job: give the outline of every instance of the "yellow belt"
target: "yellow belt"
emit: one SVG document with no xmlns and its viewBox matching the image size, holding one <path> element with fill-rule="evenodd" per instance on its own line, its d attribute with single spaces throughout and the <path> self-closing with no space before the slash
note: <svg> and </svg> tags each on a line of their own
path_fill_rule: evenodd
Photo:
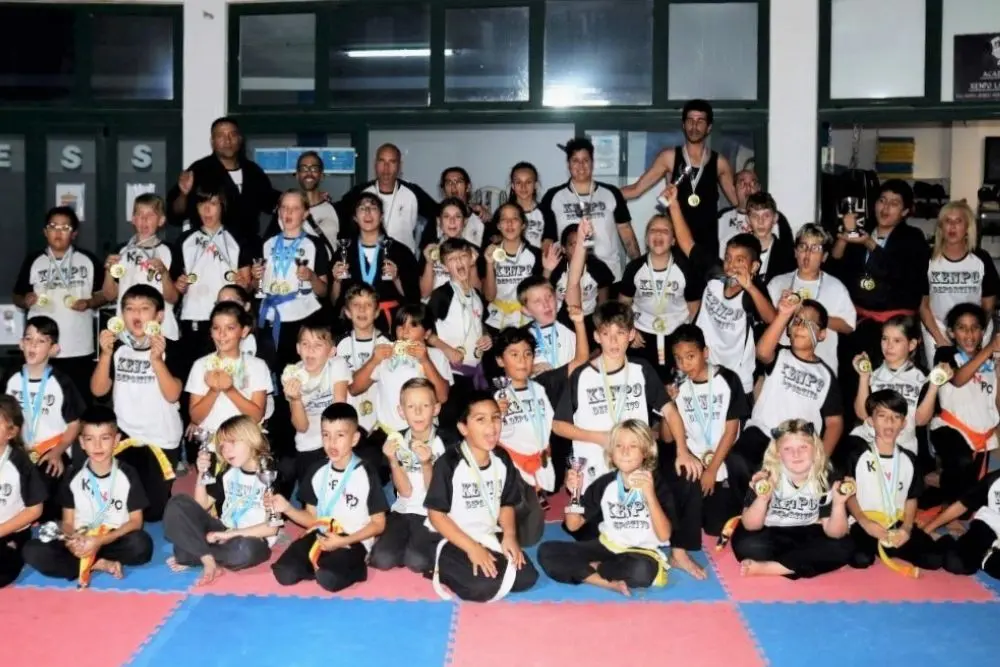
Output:
<svg viewBox="0 0 1000 667">
<path fill-rule="evenodd" d="M 496 300 L 491 303 L 495 308 L 506 316 L 520 313 L 522 307 L 519 301 L 514 301 Z"/>
<path fill-rule="evenodd" d="M 891 570 L 911 578 L 918 578 L 920 575 L 920 569 L 914 566 L 892 558 L 888 556 L 881 541 L 878 542 L 877 549 L 880 560 Z M 894 518 L 880 511 L 865 511 L 864 513 L 867 518 L 875 522 L 888 531 L 903 519 L 903 513 L 898 511 Z"/>
<path fill-rule="evenodd" d="M 652 584 L 655 587 L 662 587 L 666 585 L 668 580 L 667 570 L 670 568 L 667 558 L 661 551 L 650 549 L 634 547 L 627 547 L 616 543 L 602 533 L 599 539 L 602 545 L 610 551 L 616 554 L 636 554 L 646 556 L 653 559 L 658 565 L 657 573 Z"/>
<path fill-rule="evenodd" d="M 157 461 L 163 475 L 164 480 L 169 481 L 175 479 L 175 473 L 172 465 L 160 447 L 142 441 L 136 438 L 128 438 L 118 444 L 113 453 L 114 456 L 118 456 L 122 452 L 132 447 L 144 446 L 153 454 Z"/>
<path fill-rule="evenodd" d="M 78 583 L 78 587 L 81 589 L 88 587 L 91 579 L 92 569 L 97 557 L 96 551 L 94 554 L 81 559 L 79 564 Z M 95 528 L 90 529 L 83 533 L 86 537 L 95 537 L 105 535 L 112 530 L 107 526 L 103 524 Z"/>
</svg>

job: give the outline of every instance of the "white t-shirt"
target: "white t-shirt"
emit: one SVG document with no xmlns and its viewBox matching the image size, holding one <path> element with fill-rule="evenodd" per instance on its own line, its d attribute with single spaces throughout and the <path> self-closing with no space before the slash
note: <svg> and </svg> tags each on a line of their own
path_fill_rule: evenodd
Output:
<svg viewBox="0 0 1000 667">
<path fill-rule="evenodd" d="M 276 294 L 277 286 L 283 284 L 291 289 L 292 299 L 277 305 L 276 309 L 282 322 L 298 322 L 321 309 L 321 305 L 318 296 L 307 283 L 299 283 L 296 261 L 306 261 L 306 266 L 320 276 L 325 276 L 330 270 L 328 256 L 322 243 L 315 237 L 304 233 L 295 239 L 286 238 L 282 235 L 280 239 L 284 252 L 293 253 L 294 259 L 289 257 L 286 265 L 279 266 L 278 235 L 272 237 L 263 244 L 263 255 L 266 261 L 263 283 L 268 294 Z M 275 321 L 275 311 L 269 308 L 265 315 L 268 322 Z M 307 293 L 299 290 L 304 284 L 307 288 Z"/>
<path fill-rule="evenodd" d="M 533 455 L 548 450 L 554 415 L 554 411 L 543 386 L 529 379 L 526 389 L 514 389 L 512 385 L 502 392 L 498 391 L 493 394 L 497 399 L 506 398 L 508 402 L 508 409 L 503 418 L 500 441 L 505 448 L 524 455 Z M 531 487 L 537 487 L 550 492 L 554 491 L 555 483 L 555 474 L 550 455 L 545 466 L 534 475 L 518 468 L 523 479 Z"/>
<path fill-rule="evenodd" d="M 601 368 L 605 358 L 599 358 L 575 370 L 570 376 L 569 385 L 563 394 L 555 414 L 555 419 L 573 424 L 581 429 L 599 431 L 609 431 L 617 424 L 627 419 L 637 419 L 650 425 L 669 400 L 664 386 L 654 369 L 643 358 L 628 359 L 622 368 L 607 374 L 607 385 L 614 399 L 614 410 L 609 403 Z M 608 470 L 604 457 L 604 445 L 578 440 L 573 440 L 573 455 L 587 459 L 583 477 L 583 490 Z"/>
<path fill-rule="evenodd" d="M 595 181 L 590 193 L 582 195 L 577 193 L 572 187 L 571 182 L 552 188 L 546 192 L 539 206 L 550 211 L 556 221 L 557 233 L 560 237 L 564 229 L 571 224 L 577 224 L 585 217 L 589 217 L 593 226 L 594 254 L 608 266 L 618 280 L 623 276 L 619 254 L 620 244 L 617 225 L 632 222 L 626 201 L 617 187 L 606 183 Z M 589 209 L 589 215 L 583 215 Z"/>
<path fill-rule="evenodd" d="M 532 210 L 525 213 L 528 222 L 525 232 L 525 237 L 530 244 L 537 249 L 541 249 L 545 234 L 548 221 L 542 209 L 536 205 Z M 556 226 L 553 218 L 550 226 L 549 235 L 556 236 Z"/>
<path fill-rule="evenodd" d="M 436 216 L 436 203 L 434 212 L 427 210 L 434 201 L 422 190 L 413 184 L 397 180 L 392 192 L 387 194 L 380 191 L 376 181 L 369 183 L 362 191 L 377 194 L 383 204 L 383 228 L 388 236 L 406 246 L 411 252 L 415 253 L 417 245 L 416 231 L 418 217 L 423 217 L 432 224 Z"/>
<path fill-rule="evenodd" d="M 410 495 L 405 497 L 397 493 L 397 498 L 391 507 L 391 511 L 402 514 L 410 514 L 426 516 L 427 512 L 423 505 L 427 490 L 424 480 L 422 465 L 418 458 L 414 455 L 406 458 L 400 464 L 409 481 L 411 489 Z M 428 444 L 431 450 L 432 462 L 445 453 L 445 446 L 441 438 L 435 433 Z M 410 447 L 410 431 L 406 429 L 400 433 L 406 438 L 407 447 Z"/>
<path fill-rule="evenodd" d="M 336 248 L 338 235 L 340 230 L 339 217 L 333 205 L 327 201 L 323 201 L 310 207 L 309 214 L 320 230 L 330 243 Z"/>
<path fill-rule="evenodd" d="M 548 325 L 538 326 L 535 322 L 530 326 L 536 341 L 535 371 L 541 367 L 545 370 L 559 368 L 566 365 L 576 357 L 576 334 L 558 321 Z"/>
<path fill-rule="evenodd" d="M 388 512 L 388 505 L 377 473 L 355 456 L 344 470 L 337 470 L 330 460 L 319 462 L 303 478 L 307 482 L 300 485 L 300 498 L 304 504 L 316 507 L 317 516 L 335 519 L 340 524 L 346 534 L 352 534 L 366 527 L 371 521 L 371 515 Z M 370 551 L 375 541 L 374 537 L 363 540 L 362 544 Z M 341 484 L 344 488 L 338 493 Z"/>
<path fill-rule="evenodd" d="M 632 306 L 635 317 L 635 328 L 646 333 L 669 335 L 680 325 L 689 322 L 691 317 L 688 303 L 700 301 L 705 284 L 700 280 L 687 257 L 676 248 L 670 253 L 668 266 L 662 270 L 654 270 L 651 266 L 648 253 L 627 264 L 620 286 L 621 294 L 632 299 Z"/>
<path fill-rule="evenodd" d="M 953 261 L 942 255 L 929 261 L 928 270 L 928 289 L 929 305 L 938 327 L 942 333 L 946 332 L 945 320 L 948 313 L 954 306 L 964 303 L 980 305 L 984 297 L 995 296 L 1000 292 L 1000 280 L 993 260 L 984 250 L 978 249 L 966 254 L 961 260 Z M 928 358 L 933 358 L 935 344 L 924 326 L 925 347 Z"/>
<path fill-rule="evenodd" d="M 359 340 L 354 332 L 340 341 L 337 346 L 337 357 L 344 359 L 352 376 L 365 364 L 372 355 L 375 345 L 386 344 L 393 344 L 388 338 L 377 332 L 373 338 Z M 349 394 L 348 403 L 353 406 L 358 413 L 360 426 L 370 432 L 376 423 L 375 404 L 377 398 L 374 384 L 364 392 L 355 396 Z"/>
<path fill-rule="evenodd" d="M 751 324 L 756 312 L 751 299 L 743 289 L 731 298 L 727 298 L 724 293 L 725 288 L 722 280 L 709 280 L 702 296 L 700 309 L 695 319 L 695 324 L 701 329 L 710 352 L 710 363 L 731 369 L 740 377 L 745 393 L 752 390 L 755 365 L 755 338 Z"/>
<path fill-rule="evenodd" d="M 830 516 L 832 508 L 831 499 L 828 493 L 821 493 L 816 482 L 808 482 L 801 487 L 797 487 L 784 474 L 772 495 L 764 521 L 765 527 L 801 527 L 813 525 Z M 747 506 L 757 497 L 752 487 L 748 493 Z"/>
<path fill-rule="evenodd" d="M 996 536 L 1000 537 L 1000 469 L 989 473 L 960 499 L 963 505 L 974 512 L 973 518 L 984 523 L 991 528 Z"/>
<path fill-rule="evenodd" d="M 43 385 L 42 378 L 28 380 L 27 392 L 28 397 L 26 402 L 24 398 L 25 391 L 20 368 L 8 375 L 4 387 L 4 393 L 15 398 L 22 407 L 24 418 L 22 437 L 29 451 L 39 444 L 63 434 L 69 424 L 79 419 L 85 407 L 84 401 L 72 381 L 57 369 L 51 368 L 51 374 Z M 37 397 L 41 391 L 42 399 Z M 36 411 L 36 405 L 40 411 Z"/>
<path fill-rule="evenodd" d="M 96 475 L 90 468 L 89 461 L 68 474 L 60 492 L 62 507 L 74 510 L 74 529 L 104 525 L 112 529 L 119 528 L 129 521 L 129 512 L 145 510 L 150 504 L 137 472 L 128 463 L 113 459 L 112 470 L 104 476 Z"/>
<path fill-rule="evenodd" d="M 594 481 L 580 499 L 584 509 L 584 518 L 587 523 L 599 519 L 599 531 L 616 545 L 624 547 L 657 550 L 662 546 L 666 546 L 669 542 L 662 542 L 657 538 L 648 506 L 642 494 L 637 491 L 631 493 L 620 487 L 618 481 L 619 471 L 609 471 Z M 659 503 L 666 514 L 673 505 L 673 500 L 669 487 L 659 475 L 654 475 L 654 488 Z"/>
<path fill-rule="evenodd" d="M 300 452 L 314 451 L 322 448 L 321 416 L 324 410 L 334 403 L 334 386 L 342 382 L 351 383 L 351 373 L 345 360 L 339 357 L 330 358 L 317 376 L 313 376 L 303 385 L 302 396 L 303 407 L 309 422 L 308 430 L 304 433 L 295 432 L 295 449 Z M 303 369 L 303 362 L 299 361 L 296 365 Z"/>
<path fill-rule="evenodd" d="M 112 397 L 119 429 L 130 437 L 135 438 L 146 444 L 152 444 L 164 449 L 176 449 L 179 445 L 183 430 L 179 402 L 169 403 L 164 397 L 152 367 L 150 350 L 136 350 L 119 341 L 115 343 L 110 371 L 112 382 Z M 167 340 L 164 361 L 170 374 L 179 379 L 183 377 L 185 366 L 180 344 Z"/>
<path fill-rule="evenodd" d="M 7 522 L 25 509 L 43 503 L 47 498 L 48 492 L 37 467 L 33 464 L 25 451 L 8 445 L 0 456 L 0 524 Z M 30 531 L 30 526 L 26 526 L 18 532 Z"/>
<path fill-rule="evenodd" d="M 436 321 L 435 326 L 438 337 L 453 348 L 464 348 L 465 354 L 462 365 L 477 366 L 482 362 L 476 355 L 476 343 L 484 332 L 483 318 L 484 306 L 483 299 L 477 290 L 470 290 L 469 294 L 464 294 L 451 282 L 434 290 L 428 303 L 428 309 Z"/>
<path fill-rule="evenodd" d="M 255 357 L 241 356 L 242 373 L 238 373 L 234 381 L 237 391 L 247 399 L 251 399 L 254 392 L 261 391 L 272 394 L 274 389 L 270 372 L 265 362 Z M 200 424 L 201 428 L 211 433 L 215 432 L 223 422 L 232 417 L 242 414 L 225 394 L 218 394 L 210 412 Z M 204 379 L 209 361 L 215 354 L 200 357 L 194 362 L 187 380 L 185 391 L 192 395 L 204 396 L 210 391 Z"/>
<path fill-rule="evenodd" d="M 119 249 L 120 263 L 125 269 L 125 275 L 118 280 L 118 294 L 116 315 L 120 317 L 122 313 L 122 298 L 127 290 L 137 284 L 148 285 L 163 294 L 163 284 L 161 275 L 147 267 L 147 261 L 159 258 L 170 272 L 173 260 L 173 252 L 168 244 L 160 242 L 153 246 L 148 247 L 135 245 L 130 241 Z M 171 340 L 178 340 L 180 334 L 173 304 L 165 302 L 162 328 L 163 336 Z"/>
<path fill-rule="evenodd" d="M 477 248 L 481 247 L 485 230 L 485 225 L 476 213 L 471 213 L 463 229 L 462 238 L 470 243 Z"/>
<path fill-rule="evenodd" d="M 969 429 L 977 433 L 991 432 L 986 445 L 986 450 L 995 450 L 998 446 L 998 438 L 993 430 L 1000 422 L 1000 414 L 996 402 L 997 378 L 994 362 L 990 361 L 978 369 L 971 380 L 961 387 L 956 387 L 951 381 L 938 389 L 938 400 L 941 410 L 949 412 Z M 938 348 L 934 361 L 935 365 L 942 362 L 949 363 L 955 371 L 969 361 L 965 353 L 954 347 Z M 935 416 L 930 423 L 931 430 L 948 425 L 939 416 Z M 962 433 L 969 445 L 973 446 L 968 437 Z"/>
<path fill-rule="evenodd" d="M 716 451 L 725 432 L 727 422 L 733 420 L 741 421 L 749 417 L 750 409 L 739 378 L 729 369 L 719 367 L 710 369 L 709 379 L 704 382 L 694 382 L 689 378 L 680 384 L 677 395 L 673 402 L 683 422 L 687 450 L 694 456 L 703 460 L 706 453 Z M 724 481 L 728 476 L 726 465 L 719 466 L 717 481 Z M 712 403 L 709 411 L 709 399 Z"/>
<path fill-rule="evenodd" d="M 587 255 L 586 262 L 580 285 L 582 300 L 582 310 L 585 315 L 591 315 L 596 309 L 601 288 L 610 288 L 615 282 L 615 278 L 604 262 L 591 255 Z M 557 311 L 563 309 L 568 289 L 568 263 L 564 258 L 551 274 L 550 281 L 555 287 L 557 306 Z"/>
<path fill-rule="evenodd" d="M 891 456 L 879 454 L 870 440 L 866 440 L 866 446 L 857 448 L 852 452 L 848 461 L 847 469 L 856 482 L 856 497 L 861 509 L 866 512 L 880 512 L 888 516 L 901 519 L 908 499 L 917 497 L 920 492 L 920 482 L 916 473 L 916 454 L 896 446 Z M 852 517 L 848 517 L 851 524 L 856 520 Z"/>
<path fill-rule="evenodd" d="M 181 304 L 180 320 L 202 322 L 209 320 L 220 289 L 234 280 L 235 274 L 241 266 L 249 266 L 253 259 L 229 231 L 221 227 L 213 233 L 201 228 L 187 232 L 179 241 L 180 255 L 180 271 L 174 274 L 197 275 L 197 280 L 186 289 Z"/>
<path fill-rule="evenodd" d="M 780 299 L 782 292 L 787 289 L 799 294 L 802 299 L 811 299 L 819 302 L 825 307 L 830 318 L 840 318 L 853 328 L 857 321 L 857 313 L 848 291 L 841 281 L 828 273 L 821 272 L 818 281 L 807 281 L 800 279 L 795 271 L 773 277 L 768 283 L 768 292 L 772 302 L 776 304 Z M 836 374 L 838 371 L 838 352 L 839 333 L 828 327 L 824 340 L 817 342 L 816 353 Z M 789 341 L 786 332 L 781 339 L 781 344 L 788 345 Z"/>
<path fill-rule="evenodd" d="M 387 426 L 392 430 L 399 431 L 406 427 L 406 421 L 399 415 L 398 408 L 402 386 L 409 380 L 418 377 L 425 377 L 419 361 L 410 355 L 392 356 L 380 362 L 372 374 L 376 398 L 375 403 L 375 413 L 378 422 Z M 430 361 L 441 376 L 449 385 L 453 384 L 453 375 L 451 367 L 443 352 L 428 345 L 427 350 Z"/>
<path fill-rule="evenodd" d="M 267 513 L 263 501 L 267 488 L 260 480 L 255 472 L 247 472 L 240 468 L 229 467 L 215 483 L 208 486 L 206 491 L 215 501 L 219 519 L 228 529 L 242 529 L 261 525 L 267 521 Z M 267 538 L 268 544 L 272 546 L 277 540 L 277 535 Z"/>
<path fill-rule="evenodd" d="M 896 391 L 906 400 L 908 409 L 903 429 L 897 439 L 897 445 L 915 455 L 918 451 L 918 443 L 916 431 L 916 411 L 927 385 L 927 376 L 911 362 L 894 372 L 884 363 L 871 374 L 870 387 L 872 393 L 888 389 Z M 873 436 L 872 427 L 865 422 L 855 428 L 851 434 L 868 439 Z"/>
<path fill-rule="evenodd" d="M 518 250 L 513 256 L 504 252 L 505 257 L 502 261 L 493 263 L 496 286 L 496 295 L 494 301 L 488 304 L 487 325 L 499 330 L 509 326 L 517 327 L 523 325 L 527 320 L 521 310 L 517 295 L 518 285 L 526 278 L 536 275 L 541 275 L 543 270 L 541 252 L 534 247 L 522 243 Z M 506 302 L 514 312 L 506 313 L 498 307 L 497 302 Z"/>
<path fill-rule="evenodd" d="M 779 346 L 774 360 L 767 366 L 761 391 L 755 404 L 748 425 L 759 428 L 764 434 L 769 434 L 783 422 L 789 419 L 803 419 L 812 422 L 817 434 L 822 433 L 825 418 L 843 415 L 840 387 L 835 374 L 822 360 L 809 361 L 799 358 L 790 348 Z"/>
<path fill-rule="evenodd" d="M 95 352 L 95 338 L 93 310 L 78 312 L 66 304 L 68 296 L 75 300 L 90 299 L 96 291 L 100 290 L 103 282 L 103 264 L 87 251 L 71 246 L 61 259 L 56 259 L 48 249 L 29 256 L 23 262 L 15 285 L 14 294 L 23 295 L 33 291 L 37 296 L 45 295 L 49 303 L 44 304 L 37 302 L 27 311 L 27 318 L 44 315 L 54 320 L 59 328 L 59 353 L 55 358 L 72 358 L 91 355 Z"/>
<path fill-rule="evenodd" d="M 751 233 L 747 213 L 741 212 L 735 208 L 730 208 L 720 213 L 718 220 L 719 258 L 724 260 L 726 247 L 729 240 L 741 233 Z"/>
<path fill-rule="evenodd" d="M 234 170 L 228 170 L 228 174 L 230 178 L 239 191 L 242 193 L 244 180 L 244 176 L 242 168 L 239 168 Z"/>
</svg>

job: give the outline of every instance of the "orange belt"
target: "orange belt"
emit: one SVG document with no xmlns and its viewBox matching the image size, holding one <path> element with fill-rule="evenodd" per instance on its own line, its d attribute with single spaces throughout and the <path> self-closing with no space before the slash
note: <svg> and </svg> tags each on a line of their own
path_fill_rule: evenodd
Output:
<svg viewBox="0 0 1000 667">
<path fill-rule="evenodd" d="M 310 533 L 317 532 L 316 539 L 310 548 L 308 556 L 314 570 L 318 569 L 318 561 L 322 552 L 320 543 L 320 539 L 323 533 L 319 533 L 319 528 L 326 528 L 331 532 L 340 534 L 343 530 L 340 524 L 335 519 L 329 518 L 317 518 L 314 522 L 312 526 L 307 532 Z"/>
<path fill-rule="evenodd" d="M 85 558 L 81 559 L 79 564 L 78 587 L 81 589 L 88 587 L 91 579 L 92 570 L 97 558 L 97 553 Z M 109 527 L 103 524 L 98 527 L 87 531 L 85 535 L 89 537 L 103 536 L 111 531 Z"/>
<path fill-rule="evenodd" d="M 909 309 L 898 309 L 886 311 L 874 311 L 858 307 L 856 307 L 856 312 L 860 319 L 869 319 L 883 324 L 893 317 L 900 315 L 916 316 L 918 311 Z"/>
<path fill-rule="evenodd" d="M 32 463 L 37 463 L 41 457 L 59 445 L 63 434 L 59 434 L 37 444 L 29 451 L 29 456 Z"/>
<path fill-rule="evenodd" d="M 400 303 L 397 301 L 382 301 L 378 303 L 377 307 L 386 318 L 390 335 L 392 332 L 393 326 L 392 309 L 399 307 Z"/>
<path fill-rule="evenodd" d="M 531 454 L 524 454 L 511 449 L 501 443 L 500 445 L 510 456 L 515 466 L 529 474 L 534 475 L 545 466 L 548 460 L 549 452 L 548 448 L 542 451 Z"/>
<path fill-rule="evenodd" d="M 988 442 L 993 434 L 993 429 L 983 432 L 977 432 L 972 430 L 955 415 L 943 409 L 939 416 L 943 422 L 962 433 L 969 441 L 974 451 L 980 453 L 985 451 Z"/>
</svg>

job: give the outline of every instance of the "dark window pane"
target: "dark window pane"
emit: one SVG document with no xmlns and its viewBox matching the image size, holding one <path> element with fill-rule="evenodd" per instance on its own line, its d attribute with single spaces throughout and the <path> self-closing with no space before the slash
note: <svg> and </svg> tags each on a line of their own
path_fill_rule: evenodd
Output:
<svg viewBox="0 0 1000 667">
<path fill-rule="evenodd" d="M 330 78 L 331 104 L 336 107 L 428 106 L 429 102 L 430 52 L 430 14 L 427 4 L 371 7 L 366 3 L 353 3 L 335 10 L 330 59 Z"/>
<path fill-rule="evenodd" d="M 0 99 L 27 101 L 46 100 L 69 97 L 74 85 L 75 60 L 74 15 L 70 8 L 49 7 L 45 8 L 6 6 L 0 8 L 0 23 L 8 37 L 0 42 Z"/>
<path fill-rule="evenodd" d="M 297 14 L 269 15 L 245 15 L 240 17 L 240 103 L 252 105 L 281 104 L 285 105 L 310 104 L 315 101 L 315 48 L 316 18 L 314 14 Z"/>
<path fill-rule="evenodd" d="M 757 30 L 758 4 L 746 3 L 679 4 L 669 6 L 669 52 L 668 93 L 671 100 L 683 100 L 692 98 L 750 100 L 757 99 L 757 73 L 758 55 Z"/>
<path fill-rule="evenodd" d="M 451 9 L 446 12 L 445 78 L 445 100 L 454 102 L 527 101 L 529 97 L 529 7 L 508 7 L 480 9 Z"/>
<path fill-rule="evenodd" d="M 174 61 L 173 18 L 168 16 L 134 16 L 94 15 L 92 23 L 94 47 L 91 83 L 95 97 L 114 99 L 172 100 L 174 96 Z"/>
<path fill-rule="evenodd" d="M 550 106 L 648 105 L 652 103 L 652 0 L 550 0 L 545 3 L 544 86 L 543 105 Z"/>
</svg>

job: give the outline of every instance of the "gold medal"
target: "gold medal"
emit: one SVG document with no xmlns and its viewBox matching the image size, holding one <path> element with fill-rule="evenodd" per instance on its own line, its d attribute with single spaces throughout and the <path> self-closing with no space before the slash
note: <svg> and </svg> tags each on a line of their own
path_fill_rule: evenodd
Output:
<svg viewBox="0 0 1000 667">
<path fill-rule="evenodd" d="M 188 283 L 192 285 L 197 283 L 199 278 L 197 274 L 195 273 L 190 273 L 188 274 L 187 275 L 187 279 Z"/>
<path fill-rule="evenodd" d="M 52 302 L 48 294 L 43 293 L 37 295 L 37 302 L 36 302 L 39 307 L 46 307 Z"/>
<path fill-rule="evenodd" d="M 32 464 L 37 464 L 40 459 L 40 456 L 37 451 L 33 450 L 29 452 L 29 459 Z"/>
<path fill-rule="evenodd" d="M 464 347 L 460 346 L 456 348 L 454 348 L 458 351 L 459 351 L 463 359 L 465 358 L 466 354 L 466 350 Z"/>
<path fill-rule="evenodd" d="M 766 495 L 770 493 L 772 489 L 771 483 L 766 479 L 761 479 L 756 482 L 753 487 L 755 492 L 758 496 Z"/>
<path fill-rule="evenodd" d="M 715 457 L 714 451 L 710 450 L 703 454 L 702 459 L 703 464 L 707 467 L 710 466 Z"/>
<path fill-rule="evenodd" d="M 696 194 L 691 194 L 687 200 L 689 206 L 693 208 L 698 207 L 701 201 L 700 197 Z"/>
<path fill-rule="evenodd" d="M 363 400 L 360 406 L 360 415 L 365 416 L 370 415 L 373 411 L 373 405 L 372 401 L 368 400 Z"/>
<path fill-rule="evenodd" d="M 505 260 L 507 256 L 506 251 L 502 248 L 496 248 L 492 253 L 492 259 L 496 262 L 501 262 Z"/>
<path fill-rule="evenodd" d="M 393 348 L 393 354 L 396 356 L 402 356 L 406 355 L 408 350 L 410 346 L 410 341 L 403 340 L 399 340 L 394 343 Z"/>
<path fill-rule="evenodd" d="M 797 293 L 793 292 L 788 294 L 786 298 L 790 304 L 797 305 L 801 303 L 802 297 Z"/>
<path fill-rule="evenodd" d="M 862 289 L 866 291 L 870 291 L 874 290 L 876 286 L 876 282 L 873 278 L 866 276 L 861 280 L 860 285 Z"/>
<path fill-rule="evenodd" d="M 126 327 L 125 322 L 122 318 L 118 317 L 113 317 L 109 319 L 107 325 L 107 329 L 116 335 L 119 335 L 125 331 Z"/>
<path fill-rule="evenodd" d="M 155 321 L 148 321 L 144 326 L 144 334 L 147 336 L 156 336 L 160 335 L 161 331 L 161 327 L 159 323 Z"/>
<path fill-rule="evenodd" d="M 224 274 L 224 279 L 228 282 L 234 282 L 237 276 L 236 271 L 230 270 Z"/>
<path fill-rule="evenodd" d="M 435 246 L 431 251 L 430 256 L 431 260 L 436 262 L 440 261 L 440 250 L 438 246 Z"/>
<path fill-rule="evenodd" d="M 856 484 L 850 480 L 846 480 L 840 483 L 839 490 L 840 494 L 846 496 L 850 496 L 856 494 Z"/>
<path fill-rule="evenodd" d="M 66 295 L 63 300 L 63 304 L 68 308 L 73 308 L 77 300 L 74 296 L 70 295 Z"/>
<path fill-rule="evenodd" d="M 950 381 L 952 374 L 950 367 L 947 368 L 943 366 L 937 366 L 929 373 L 929 381 L 934 385 L 940 387 Z"/>
<path fill-rule="evenodd" d="M 124 277 L 126 273 L 126 268 L 123 264 L 119 263 L 114 263 L 110 268 L 110 273 L 112 277 L 116 279 L 120 279 Z"/>
<path fill-rule="evenodd" d="M 667 326 L 665 321 L 661 317 L 656 317 L 653 322 L 653 328 L 657 333 L 662 334 L 666 332 Z"/>
<path fill-rule="evenodd" d="M 856 371 L 860 374 L 870 374 L 873 369 L 872 365 L 870 361 L 866 356 L 858 361 L 855 367 Z"/>
</svg>

